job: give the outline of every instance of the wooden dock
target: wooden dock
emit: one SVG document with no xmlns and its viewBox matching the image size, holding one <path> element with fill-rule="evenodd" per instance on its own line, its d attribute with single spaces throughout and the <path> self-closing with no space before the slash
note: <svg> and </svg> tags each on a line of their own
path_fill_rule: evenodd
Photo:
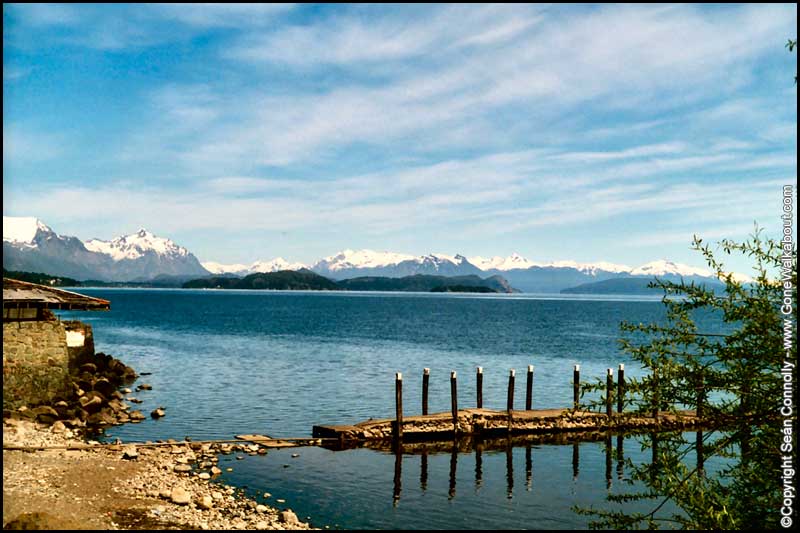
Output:
<svg viewBox="0 0 800 533">
<path fill-rule="evenodd" d="M 483 408 L 471 408 L 458 410 L 455 424 L 452 412 L 413 416 L 402 418 L 401 439 L 407 442 L 422 442 L 464 436 L 496 437 L 507 435 L 537 434 L 541 435 L 570 433 L 575 435 L 602 432 L 631 432 L 635 433 L 659 431 L 704 429 L 708 422 L 697 418 L 694 411 L 682 411 L 676 414 L 661 412 L 657 417 L 640 415 L 632 413 L 618 413 L 610 414 L 568 409 L 528 410 L 495 410 Z M 381 419 L 361 422 L 354 425 L 317 425 L 313 427 L 313 438 L 337 439 L 341 442 L 363 442 L 391 440 L 396 437 L 396 419 Z"/>
<path fill-rule="evenodd" d="M 580 437 L 589 438 L 598 434 L 645 433 L 680 430 L 702 430 L 710 427 L 712 422 L 694 410 L 648 411 L 625 411 L 626 384 L 623 364 L 618 365 L 618 382 L 614 381 L 612 368 L 607 369 L 601 411 L 589 411 L 580 402 L 582 388 L 579 364 L 573 366 L 573 404 L 571 408 L 559 409 L 533 409 L 534 385 L 534 365 L 528 365 L 525 392 L 525 410 L 514 410 L 515 369 L 509 371 L 505 410 L 495 410 L 483 408 L 483 367 L 476 367 L 476 408 L 458 409 L 459 401 L 456 371 L 450 371 L 451 411 L 432 414 L 428 414 L 428 396 L 431 369 L 425 368 L 422 377 L 422 415 L 404 417 L 403 402 L 403 377 L 400 372 L 395 374 L 395 419 L 369 420 L 352 425 L 315 425 L 312 432 L 314 438 L 334 439 L 342 445 L 356 443 L 372 443 L 389 440 L 400 442 L 428 442 L 465 437 L 487 438 L 517 435 L 555 435 L 568 433 Z M 704 389 L 700 386 L 696 405 L 700 409 L 704 401 Z"/>
</svg>

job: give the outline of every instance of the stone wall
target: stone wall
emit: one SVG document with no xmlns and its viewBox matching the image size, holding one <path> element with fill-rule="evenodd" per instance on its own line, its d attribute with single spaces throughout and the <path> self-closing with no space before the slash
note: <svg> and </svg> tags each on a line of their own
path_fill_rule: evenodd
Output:
<svg viewBox="0 0 800 533">
<path fill-rule="evenodd" d="M 41 321 L 3 322 L 3 406 L 4 410 L 17 408 L 22 405 L 33 406 L 68 397 L 71 392 L 68 378 L 69 372 L 69 355 L 65 324 L 56 320 Z"/>
</svg>

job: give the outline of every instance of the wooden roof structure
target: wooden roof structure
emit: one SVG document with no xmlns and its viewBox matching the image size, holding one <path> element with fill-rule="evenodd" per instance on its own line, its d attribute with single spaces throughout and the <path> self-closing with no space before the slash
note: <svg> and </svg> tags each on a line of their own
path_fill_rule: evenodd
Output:
<svg viewBox="0 0 800 533">
<path fill-rule="evenodd" d="M 3 308 L 30 308 L 70 310 L 110 310 L 110 301 L 52 287 L 12 279 L 3 277 Z"/>
</svg>

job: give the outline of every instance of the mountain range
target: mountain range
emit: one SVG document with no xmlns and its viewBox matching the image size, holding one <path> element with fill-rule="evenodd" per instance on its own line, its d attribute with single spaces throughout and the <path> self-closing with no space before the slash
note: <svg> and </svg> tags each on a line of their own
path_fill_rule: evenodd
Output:
<svg viewBox="0 0 800 533">
<path fill-rule="evenodd" d="M 443 276 L 482 276 L 502 275 L 511 286 L 524 292 L 556 292 L 583 284 L 611 279 L 632 277 L 651 278 L 655 276 L 673 280 L 684 279 L 698 281 L 715 280 L 712 272 L 664 260 L 654 261 L 635 268 L 607 262 L 579 263 L 572 261 L 537 263 L 516 254 L 505 257 L 470 257 L 438 253 L 416 256 L 392 252 L 348 249 L 321 259 L 311 265 L 290 262 L 280 257 L 269 261 L 258 261 L 248 265 L 201 262 L 185 248 L 166 238 L 159 237 L 144 229 L 109 241 L 90 239 L 84 242 L 76 237 L 59 235 L 43 222 L 33 217 L 11 217 L 3 216 L 3 267 L 10 270 L 47 273 L 56 276 L 66 276 L 80 280 L 121 281 L 144 281 L 158 278 L 193 279 L 206 276 L 244 276 L 255 273 L 307 269 L 334 280 L 366 276 L 398 278 L 417 274 Z"/>
<path fill-rule="evenodd" d="M 59 235 L 44 223 L 34 217 L 9 217 L 3 216 L 3 267 L 11 270 L 47 273 L 51 275 L 66 276 L 81 280 L 93 279 L 105 281 L 138 281 L 149 280 L 159 276 L 194 277 L 209 275 L 209 273 L 189 251 L 168 239 L 158 237 L 143 228 L 132 234 L 106 241 L 91 239 L 84 243 L 76 237 Z"/>
</svg>

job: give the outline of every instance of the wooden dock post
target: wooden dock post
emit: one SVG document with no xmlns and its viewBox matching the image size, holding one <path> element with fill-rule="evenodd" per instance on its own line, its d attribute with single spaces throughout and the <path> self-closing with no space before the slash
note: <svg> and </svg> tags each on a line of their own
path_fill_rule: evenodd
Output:
<svg viewBox="0 0 800 533">
<path fill-rule="evenodd" d="M 515 369 L 510 369 L 509 375 L 508 386 L 507 409 L 510 415 L 513 410 L 514 396 L 515 374 Z"/>
<path fill-rule="evenodd" d="M 508 419 L 507 423 L 509 436 L 511 434 L 513 426 L 513 409 L 514 399 L 515 377 L 515 369 L 510 369 L 509 375 L 508 388 L 507 407 Z"/>
<path fill-rule="evenodd" d="M 402 373 L 398 372 L 396 375 L 396 412 L 395 433 L 395 437 L 398 441 L 402 439 L 403 427 L 403 418 L 402 395 Z"/>
<path fill-rule="evenodd" d="M 696 418 L 701 421 L 704 415 L 705 391 L 702 375 L 700 375 L 697 387 L 697 395 Z M 696 433 L 696 464 L 697 470 L 702 472 L 704 468 L 703 431 L 699 429 Z"/>
<path fill-rule="evenodd" d="M 428 395 L 429 387 L 430 369 L 425 367 L 423 372 L 422 389 L 422 414 L 427 416 L 428 412 Z"/>
<path fill-rule="evenodd" d="M 477 399 L 477 408 L 483 408 L 483 368 L 479 366 L 476 371 L 476 377 Z"/>
<path fill-rule="evenodd" d="M 580 365 L 575 363 L 573 374 L 573 403 L 574 409 L 578 410 L 580 398 Z"/>
<path fill-rule="evenodd" d="M 696 433 L 696 466 L 697 470 L 702 472 L 704 469 L 704 460 L 703 437 L 703 431 L 699 429 Z"/>
<path fill-rule="evenodd" d="M 451 409 L 452 413 L 453 425 L 454 436 L 456 436 L 458 432 L 458 414 L 457 391 L 457 376 L 456 371 L 451 371 Z"/>
<path fill-rule="evenodd" d="M 613 411 L 613 390 L 614 386 L 613 373 L 613 369 L 608 367 L 607 372 L 606 395 L 606 413 L 607 417 L 611 418 Z"/>
<path fill-rule="evenodd" d="M 654 367 L 652 375 L 654 387 L 654 394 L 653 401 L 654 405 L 652 413 L 652 417 L 656 422 L 658 421 L 660 404 L 660 398 L 659 383 L 657 369 Z"/>
<path fill-rule="evenodd" d="M 702 419 L 704 414 L 705 392 L 704 384 L 702 380 L 702 374 L 698 380 L 697 391 L 696 419 Z"/>
<path fill-rule="evenodd" d="M 528 411 L 532 410 L 532 392 L 533 384 L 534 366 L 530 364 L 528 367 L 526 389 L 526 410 Z"/>
<path fill-rule="evenodd" d="M 619 364 L 618 373 L 617 400 L 617 413 L 623 413 L 624 403 L 625 382 L 624 371 L 624 364 Z"/>
</svg>

